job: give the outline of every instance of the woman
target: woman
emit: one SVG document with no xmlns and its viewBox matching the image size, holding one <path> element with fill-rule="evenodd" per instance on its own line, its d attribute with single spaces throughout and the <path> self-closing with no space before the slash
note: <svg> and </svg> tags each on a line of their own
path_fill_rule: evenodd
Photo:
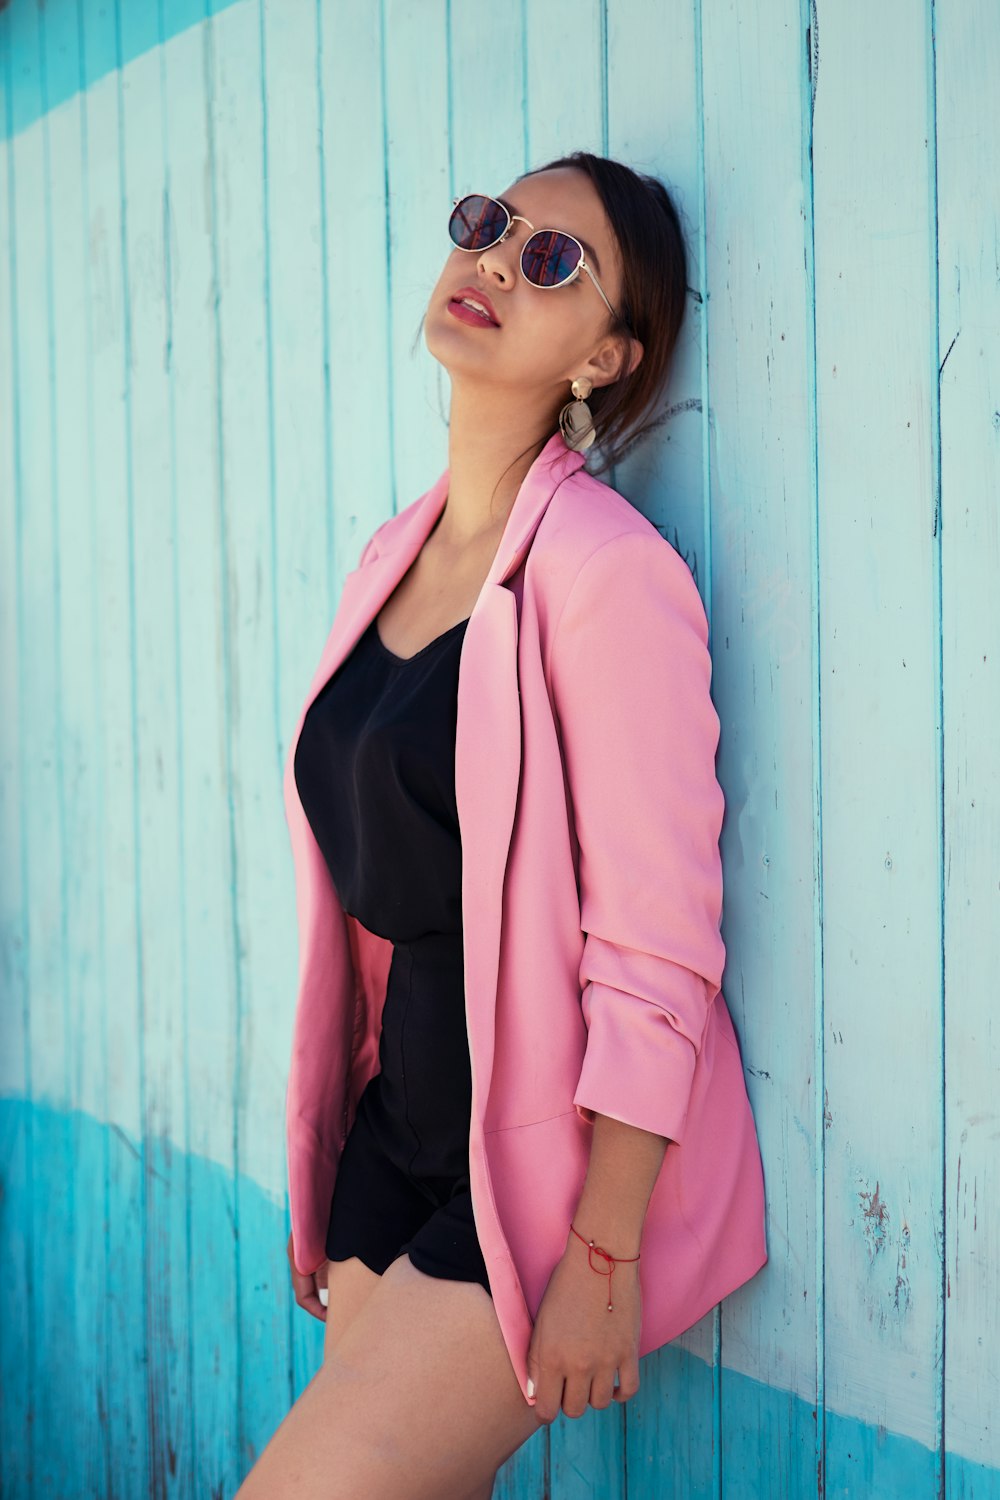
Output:
<svg viewBox="0 0 1000 1500">
<path fill-rule="evenodd" d="M 737 1043 L 721 988 L 721 791 L 713 769 L 720 724 L 711 701 L 706 618 L 687 564 L 632 504 L 583 468 L 595 431 L 606 459 L 621 455 L 661 396 L 683 314 L 687 270 L 678 220 L 662 184 L 606 159 L 579 152 L 519 178 L 503 196 L 457 199 L 448 224 L 454 246 L 427 306 L 425 341 L 452 378 L 448 468 L 428 493 L 379 526 L 349 579 L 289 751 L 284 785 L 299 899 L 300 975 L 287 1103 L 291 1232 L 288 1249 L 296 1301 L 326 1323 L 324 1363 L 265 1449 L 239 1496 L 488 1500 L 498 1467 L 546 1421 L 627 1400 L 639 1389 L 639 1356 L 675 1337 L 765 1263 L 763 1173 Z"/>
</svg>

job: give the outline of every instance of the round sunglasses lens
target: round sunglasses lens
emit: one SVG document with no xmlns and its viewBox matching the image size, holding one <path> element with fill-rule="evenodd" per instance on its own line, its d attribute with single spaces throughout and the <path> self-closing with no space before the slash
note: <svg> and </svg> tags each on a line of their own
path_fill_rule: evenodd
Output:
<svg viewBox="0 0 1000 1500">
<path fill-rule="evenodd" d="M 533 284 L 540 287 L 554 287 L 567 280 L 577 268 L 582 257 L 580 247 L 575 239 L 557 231 L 545 230 L 532 233 L 525 242 L 522 254 L 522 266 L 527 279 Z"/>
<path fill-rule="evenodd" d="M 449 222 L 449 235 L 457 247 L 467 250 L 475 250 L 487 248 L 498 240 L 507 228 L 507 216 L 501 205 L 484 195 L 468 195 L 459 201 L 452 211 Z"/>
</svg>

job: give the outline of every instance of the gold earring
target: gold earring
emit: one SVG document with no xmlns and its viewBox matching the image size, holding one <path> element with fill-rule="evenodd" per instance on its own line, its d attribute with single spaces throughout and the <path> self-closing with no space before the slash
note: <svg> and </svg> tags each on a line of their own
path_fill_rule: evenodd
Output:
<svg viewBox="0 0 1000 1500">
<path fill-rule="evenodd" d="M 591 411 L 586 402 L 593 389 L 592 381 L 587 377 L 578 377 L 571 382 L 571 389 L 575 399 L 567 403 L 559 412 L 559 423 L 566 446 L 576 451 L 584 451 L 594 442 L 596 435 Z"/>
</svg>

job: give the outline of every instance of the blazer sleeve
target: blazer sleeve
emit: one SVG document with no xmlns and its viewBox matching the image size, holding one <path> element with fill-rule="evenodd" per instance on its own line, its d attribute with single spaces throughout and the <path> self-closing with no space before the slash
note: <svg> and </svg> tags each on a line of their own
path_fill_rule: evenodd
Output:
<svg viewBox="0 0 1000 1500">
<path fill-rule="evenodd" d="M 721 937 L 722 873 L 719 843 L 725 800 L 714 767 L 721 726 L 710 693 L 711 670 L 707 619 L 693 575 L 681 556 L 658 532 L 623 533 L 602 544 L 583 564 L 567 596 L 552 641 L 550 677 L 577 840 L 583 946 L 579 974 L 587 1041 L 573 1104 L 589 1122 L 597 1111 L 678 1142 L 683 1140 L 695 1066 L 713 1001 L 720 990 L 726 952 Z"/>
</svg>

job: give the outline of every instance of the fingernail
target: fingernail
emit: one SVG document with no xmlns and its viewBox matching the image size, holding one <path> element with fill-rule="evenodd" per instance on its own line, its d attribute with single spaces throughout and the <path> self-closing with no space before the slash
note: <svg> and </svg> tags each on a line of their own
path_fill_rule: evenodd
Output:
<svg viewBox="0 0 1000 1500">
<path fill-rule="evenodd" d="M 534 1397 L 535 1393 L 535 1384 L 533 1379 L 529 1377 L 527 1380 L 527 1394 L 529 1398 Z"/>
<path fill-rule="evenodd" d="M 318 1287 L 318 1293 L 319 1299 L 324 1307 L 328 1307 L 328 1287 Z"/>
</svg>

